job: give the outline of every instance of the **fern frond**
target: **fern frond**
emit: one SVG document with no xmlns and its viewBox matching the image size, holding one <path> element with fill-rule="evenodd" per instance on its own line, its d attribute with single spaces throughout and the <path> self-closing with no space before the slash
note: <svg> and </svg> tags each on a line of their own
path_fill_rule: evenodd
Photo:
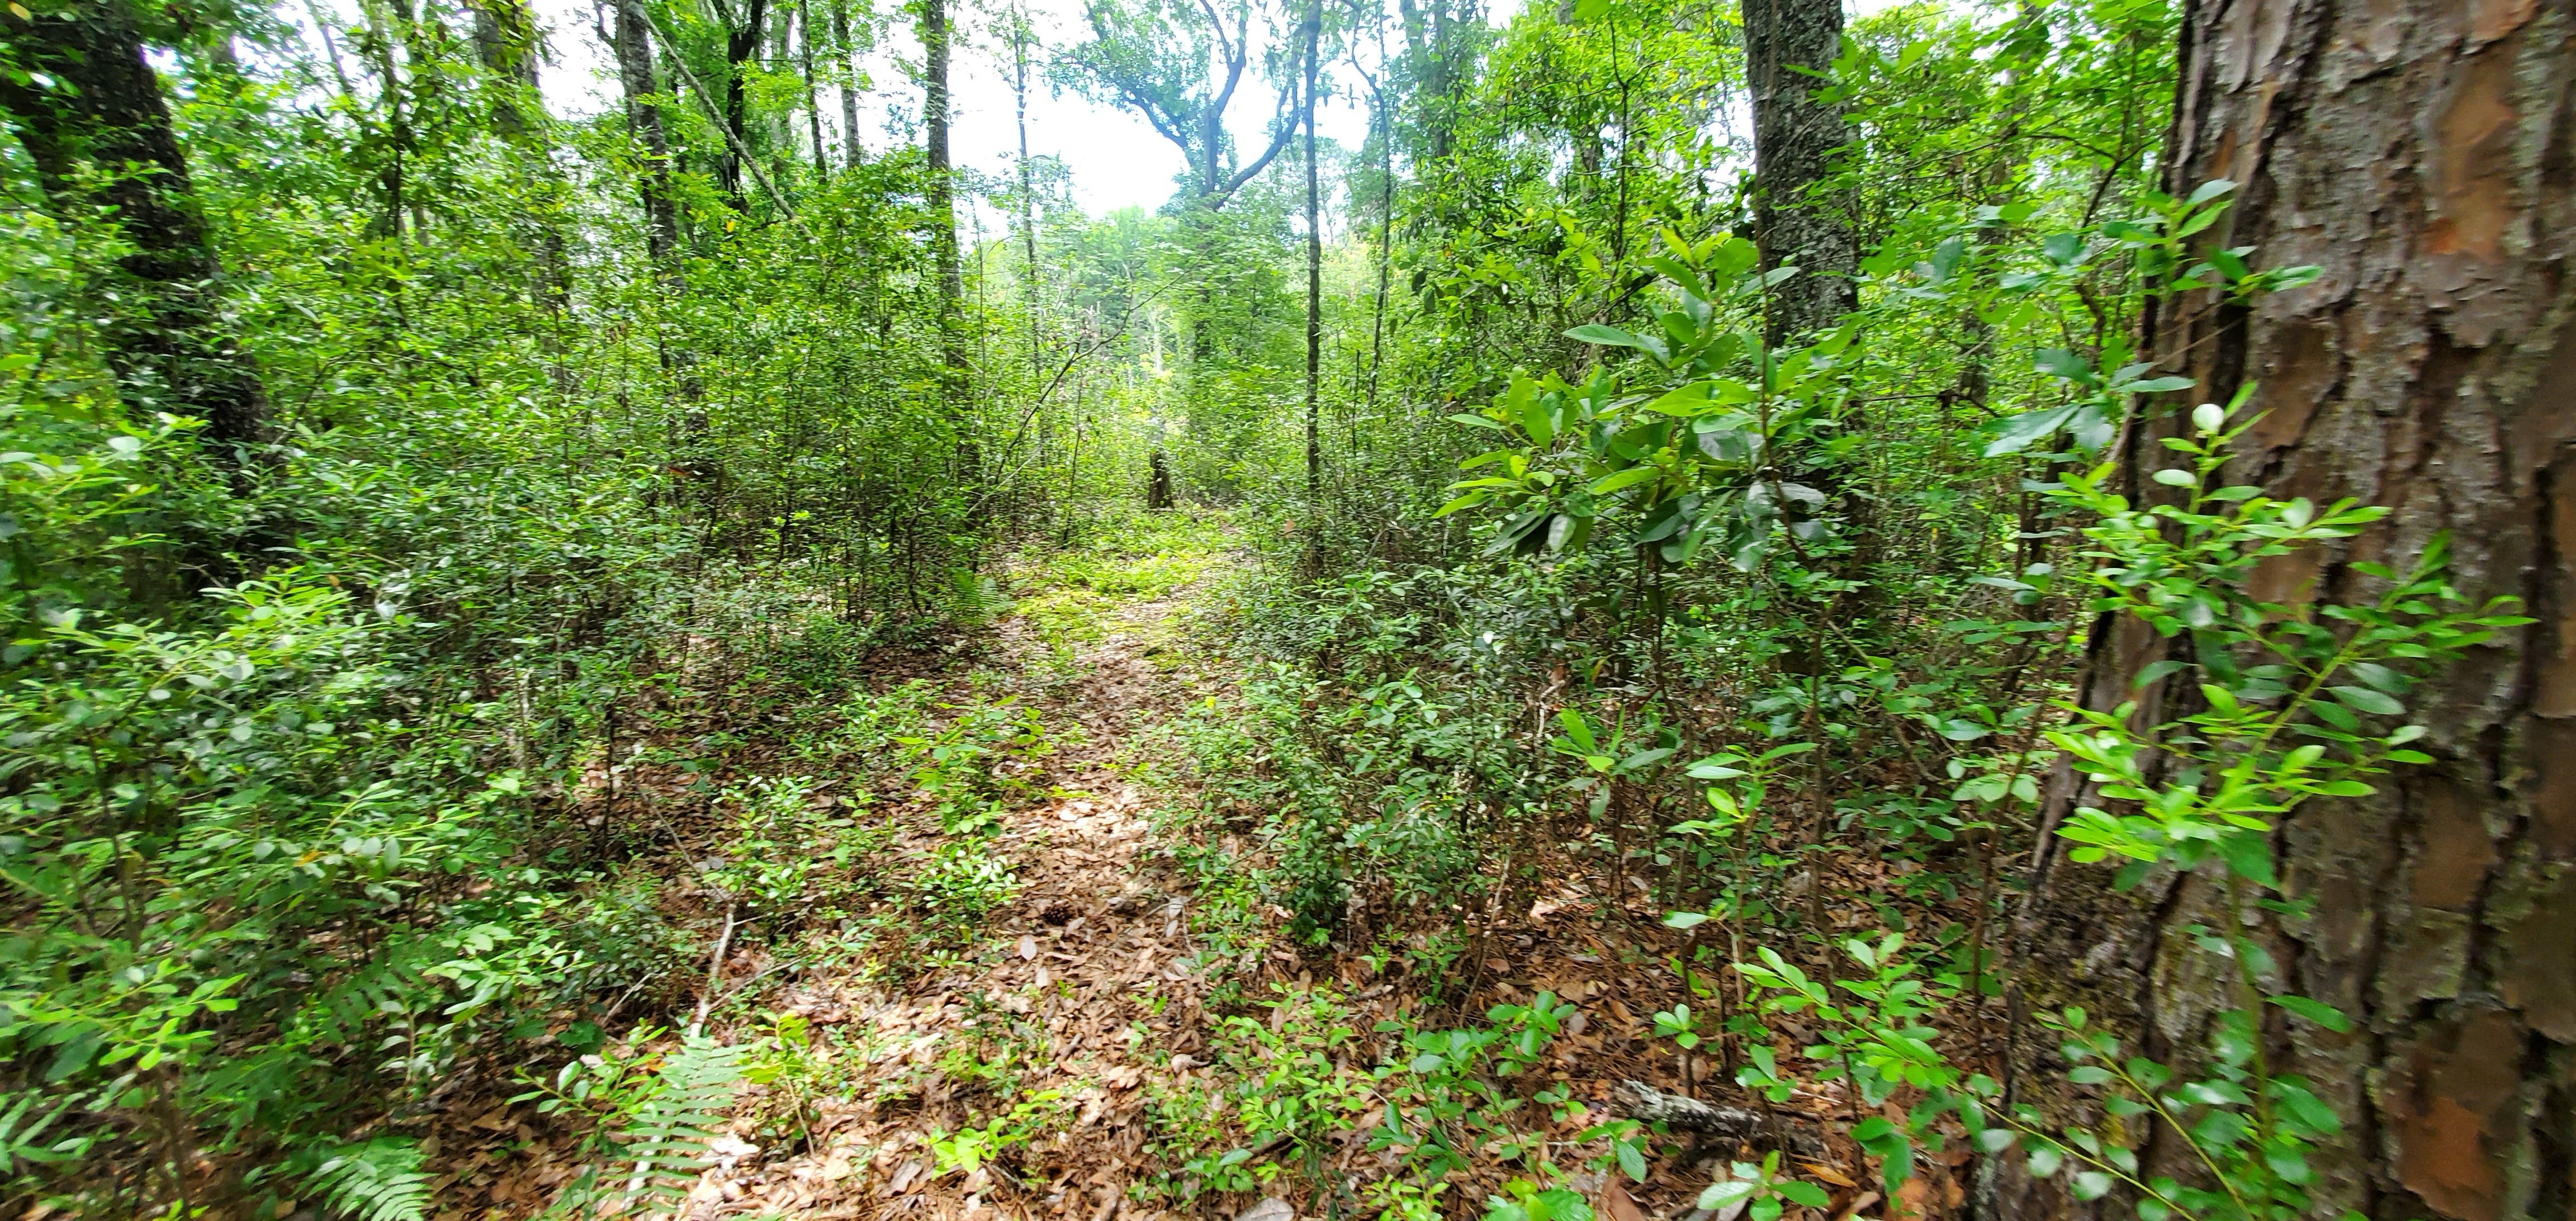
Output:
<svg viewBox="0 0 2576 1221">
<path fill-rule="evenodd" d="M 421 1171 L 422 1155 L 417 1143 L 397 1137 L 379 1137 L 360 1144 L 339 1147 L 306 1177 L 311 1189 L 325 1198 L 331 1211 L 354 1221 L 422 1221 L 429 1203 L 428 1176 Z"/>
<path fill-rule="evenodd" d="M 618 1135 L 628 1198 L 651 1213 L 676 1212 L 704 1166 L 706 1147 L 732 1107 L 734 1086 L 742 1079 L 741 1049 L 697 1035 L 667 1057 L 658 1074 L 658 1090 L 634 1110 Z"/>
</svg>

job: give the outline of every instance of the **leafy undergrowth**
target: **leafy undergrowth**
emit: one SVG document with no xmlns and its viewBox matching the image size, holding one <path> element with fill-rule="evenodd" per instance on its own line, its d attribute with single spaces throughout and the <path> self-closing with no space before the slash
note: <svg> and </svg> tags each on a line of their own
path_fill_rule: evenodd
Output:
<svg viewBox="0 0 2576 1221">
<path fill-rule="evenodd" d="M 1741 1178 L 1726 1200 L 1829 1217 L 1878 1204 L 1878 1162 L 1845 1132 L 1876 1109 L 1781 1067 L 1828 1032 L 1791 1014 L 1760 1034 L 1742 1020 L 1743 979 L 1713 971 L 1734 932 L 1665 912 L 1648 887 L 1567 845 L 1542 846 L 1541 885 L 1456 886 L 1472 903 L 1375 912 L 1356 895 L 1330 930 L 1297 911 L 1298 848 L 1259 795 L 1282 766 L 1252 729 L 1277 693 L 1222 653 L 1244 608 L 1221 524 L 1173 518 L 1014 568 L 990 640 L 865 659 L 863 679 L 817 699 L 810 666 L 736 666 L 724 695 L 679 680 L 637 712 L 654 729 L 584 799 L 660 841 L 593 885 L 628 922 L 597 933 L 661 967 L 602 1013 L 559 1012 L 553 1060 L 482 1068 L 424 1142 L 441 1217 L 521 1217 L 552 1208 L 794 1216 L 1231 1216 L 1266 1195 L 1313 1213 L 1540 1221 L 1687 1213 L 1713 1182 Z M 1901 862 L 1856 854 L 1804 860 L 1791 891 L 1872 898 L 1800 904 L 1841 931 L 1943 925 L 1942 895 Z M 1629 1081 L 1763 1114 L 1768 1129 L 1743 1140 L 1668 1131 L 1632 1120 Z M 1941 1215 L 1960 1200 L 1955 1144 L 1875 1212 Z M 1781 1071 L 1773 1103 L 1733 1082 L 1759 1063 Z M 1953 1061 L 1984 1061 L 1983 1048 L 1952 1038 Z"/>
</svg>

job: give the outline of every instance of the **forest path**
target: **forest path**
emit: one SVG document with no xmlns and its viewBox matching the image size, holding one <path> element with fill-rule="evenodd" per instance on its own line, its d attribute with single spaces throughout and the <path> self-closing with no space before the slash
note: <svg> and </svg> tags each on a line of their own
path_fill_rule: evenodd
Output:
<svg viewBox="0 0 2576 1221">
<path fill-rule="evenodd" d="M 945 656 L 895 654 L 861 694 L 815 724 L 842 764 L 808 809 L 864 852 L 808 902 L 800 939 L 734 944 L 714 970 L 709 1035 L 738 1050 L 746 1074 L 679 1215 L 688 1218 L 1160 1221 L 1241 1216 L 1275 1195 L 1314 1215 L 1382 1214 L 1420 1174 L 1375 1139 L 1382 1118 L 1435 1103 L 1480 1108 L 1439 1204 L 1388 1215 L 1461 1217 L 1518 1183 L 1561 1182 L 1606 1221 L 1687 1218 L 1721 1159 L 1697 1139 L 1652 1138 L 1617 1160 L 1599 1123 L 1623 1112 L 1622 1081 L 1747 1106 L 1704 1046 L 1688 1072 L 1649 1018 L 1680 1003 L 1709 1004 L 1668 967 L 1689 943 L 1659 922 L 1650 903 L 1561 858 L 1541 902 L 1493 905 L 1420 931 L 1391 926 L 1363 945 L 1294 947 L 1260 841 L 1284 795 L 1245 797 L 1222 769 L 1274 765 L 1256 688 L 1220 646 L 1241 623 L 1236 542 L 1221 522 L 1171 515 L 1099 545 L 1035 555 L 1008 572 L 1017 605 Z M 1408 1039 L 1497 1036 L 1505 1006 L 1572 1005 L 1521 1077 L 1449 1077 L 1395 1055 Z M 1836 1207 L 1795 1221 L 1854 1216 L 1875 1173 L 1838 1130 L 1853 1112 L 1836 1087 L 1803 1087 L 1778 1115 L 1823 1135 L 1801 1145 L 1800 1171 L 1837 1186 Z M 449 1218 L 506 1221 L 531 1215 L 578 1168 L 523 1134 L 500 1210 Z M 1953 1160 L 1909 1184 L 1903 1212 L 1933 1221 L 1961 1203 Z M 1877 889 L 1854 881 L 1834 917 L 1838 928 L 1869 928 Z M 1282 1097 L 1320 1100 L 1303 1147 L 1276 1118 Z M 688 882 L 711 946 L 727 894 Z M 1545 1150 L 1545 1172 L 1516 1150 Z"/>
<path fill-rule="evenodd" d="M 990 911 L 968 937 L 872 977 L 811 978 L 775 1002 L 814 1030 L 812 1066 L 783 1088 L 814 1093 L 806 1132 L 780 1132 L 777 1082 L 753 1086 L 732 1133 L 716 1142 L 717 1162 L 691 1194 L 684 1216 L 977 1218 L 1063 1216 L 1095 1221 L 1154 1214 L 1125 1199 L 1139 1173 L 1149 1092 L 1186 1088 L 1205 1035 L 1196 971 L 1210 960 L 1189 934 L 1187 884 L 1174 875 L 1152 828 L 1169 795 L 1150 782 L 1164 722 L 1223 681 L 1222 660 L 1188 646 L 1188 624 L 1198 600 L 1226 580 L 1226 558 L 1214 552 L 1192 556 L 1193 579 L 1140 593 L 1102 594 L 1038 577 L 1038 589 L 995 628 L 995 648 L 980 668 L 1014 699 L 1040 711 L 1052 748 L 1028 782 L 1034 797 L 1011 810 L 987 846 L 1019 879 L 1013 900 Z"/>
</svg>

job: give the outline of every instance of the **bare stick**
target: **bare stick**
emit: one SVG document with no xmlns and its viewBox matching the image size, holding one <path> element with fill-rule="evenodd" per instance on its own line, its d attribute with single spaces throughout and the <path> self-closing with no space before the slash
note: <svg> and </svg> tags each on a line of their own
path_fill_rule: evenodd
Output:
<svg viewBox="0 0 2576 1221">
<path fill-rule="evenodd" d="M 693 1037 L 700 1033 L 712 1004 L 720 992 L 722 966 L 727 956 L 736 925 L 737 906 L 729 904 L 725 923 L 710 961 L 707 986 L 697 1005 L 688 1032 Z"/>
</svg>

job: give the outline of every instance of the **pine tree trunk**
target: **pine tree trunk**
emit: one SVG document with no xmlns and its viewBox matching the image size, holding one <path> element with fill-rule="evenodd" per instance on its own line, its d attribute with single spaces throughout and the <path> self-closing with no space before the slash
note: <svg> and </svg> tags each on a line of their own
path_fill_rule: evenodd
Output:
<svg viewBox="0 0 2576 1221">
<path fill-rule="evenodd" d="M 1797 69 L 1824 72 L 1837 55 L 1843 27 L 1842 0 L 1745 0 L 1743 7 L 1745 49 L 1755 128 L 1756 230 L 1765 269 L 1790 264 L 1803 270 L 1775 292 L 1768 328 L 1772 344 L 1832 325 L 1857 305 L 1857 247 L 1850 217 L 1814 197 L 1811 190 L 1831 172 L 1834 154 L 1850 140 L 1838 108 L 1811 95 L 1824 82 Z"/>
<path fill-rule="evenodd" d="M 2357 498 L 2395 511 L 2368 535 L 2257 574 L 2257 595 L 2276 602 L 2364 601 L 2375 592 L 2356 562 L 2406 566 L 2438 531 L 2451 533 L 2454 581 L 2472 601 L 2516 594 L 2539 621 L 2436 675 L 2410 701 L 2438 763 L 2388 778 L 2377 797 L 2306 806 L 2276 838 L 2290 890 L 2316 907 L 2267 929 L 2287 989 L 2337 1005 L 2357 1021 L 2350 1036 L 2272 1024 L 2273 1063 L 2311 1079 L 2348 1128 L 2316 1161 L 2320 1215 L 2496 1221 L 2576 1216 L 2576 506 L 2576 280 L 2565 274 L 2576 247 L 2576 6 L 2567 1 L 2192 0 L 2184 10 L 2179 91 L 2163 189 L 2180 194 L 2214 178 L 2240 183 L 2230 216 L 2205 236 L 2208 248 L 2255 246 L 2260 265 L 2320 265 L 2320 281 L 2236 308 L 2197 295 L 2155 303 L 2146 350 L 2202 382 L 2196 398 L 2221 400 L 2252 380 L 2267 411 L 2236 474 L 2282 497 Z M 2156 876 L 2126 895 L 2108 889 L 2109 869 L 2066 861 L 2064 843 L 2044 833 L 2014 936 L 2010 1091 L 2057 1116 L 2088 1116 L 2047 1039 L 2030 1037 L 2027 1015 L 2075 1003 L 2124 1027 L 2152 1057 L 2187 1054 L 2227 1001 L 2180 929 L 2214 920 L 2211 878 Z M 1987 1166 L 1980 1196 L 1991 1218 L 2128 1217 L 2125 1200 L 2071 1201 L 2061 1179 L 2030 1182 L 2017 1156 Z M 2123 622 L 2094 630 L 2081 699 L 2114 708 L 2164 642 Z M 2142 490 L 2176 404 L 2161 405 L 2122 442 L 2128 484 Z M 2052 826 L 2078 796 L 2061 773 L 2045 820 Z M 2189 1178 L 2170 1140 L 2148 1158 Z M 2151 706 L 2190 693 L 2148 691 Z"/>
<path fill-rule="evenodd" d="M 138 417 L 162 410 L 205 420 L 201 437 L 226 454 L 264 439 L 267 429 L 265 390 L 249 357 L 240 350 L 218 300 L 222 269 L 199 208 L 161 90 L 131 18 L 116 0 L 79 0 L 30 19 L 22 7 L 0 15 L 11 46 L 13 72 L 0 74 L 0 101 L 48 197 L 65 216 L 95 207 L 109 208 L 133 251 L 119 261 L 146 303 L 142 316 L 112 316 L 101 323 L 107 358 L 119 381 L 121 396 Z M 44 73 L 66 87 L 40 88 L 26 74 Z"/>
</svg>

